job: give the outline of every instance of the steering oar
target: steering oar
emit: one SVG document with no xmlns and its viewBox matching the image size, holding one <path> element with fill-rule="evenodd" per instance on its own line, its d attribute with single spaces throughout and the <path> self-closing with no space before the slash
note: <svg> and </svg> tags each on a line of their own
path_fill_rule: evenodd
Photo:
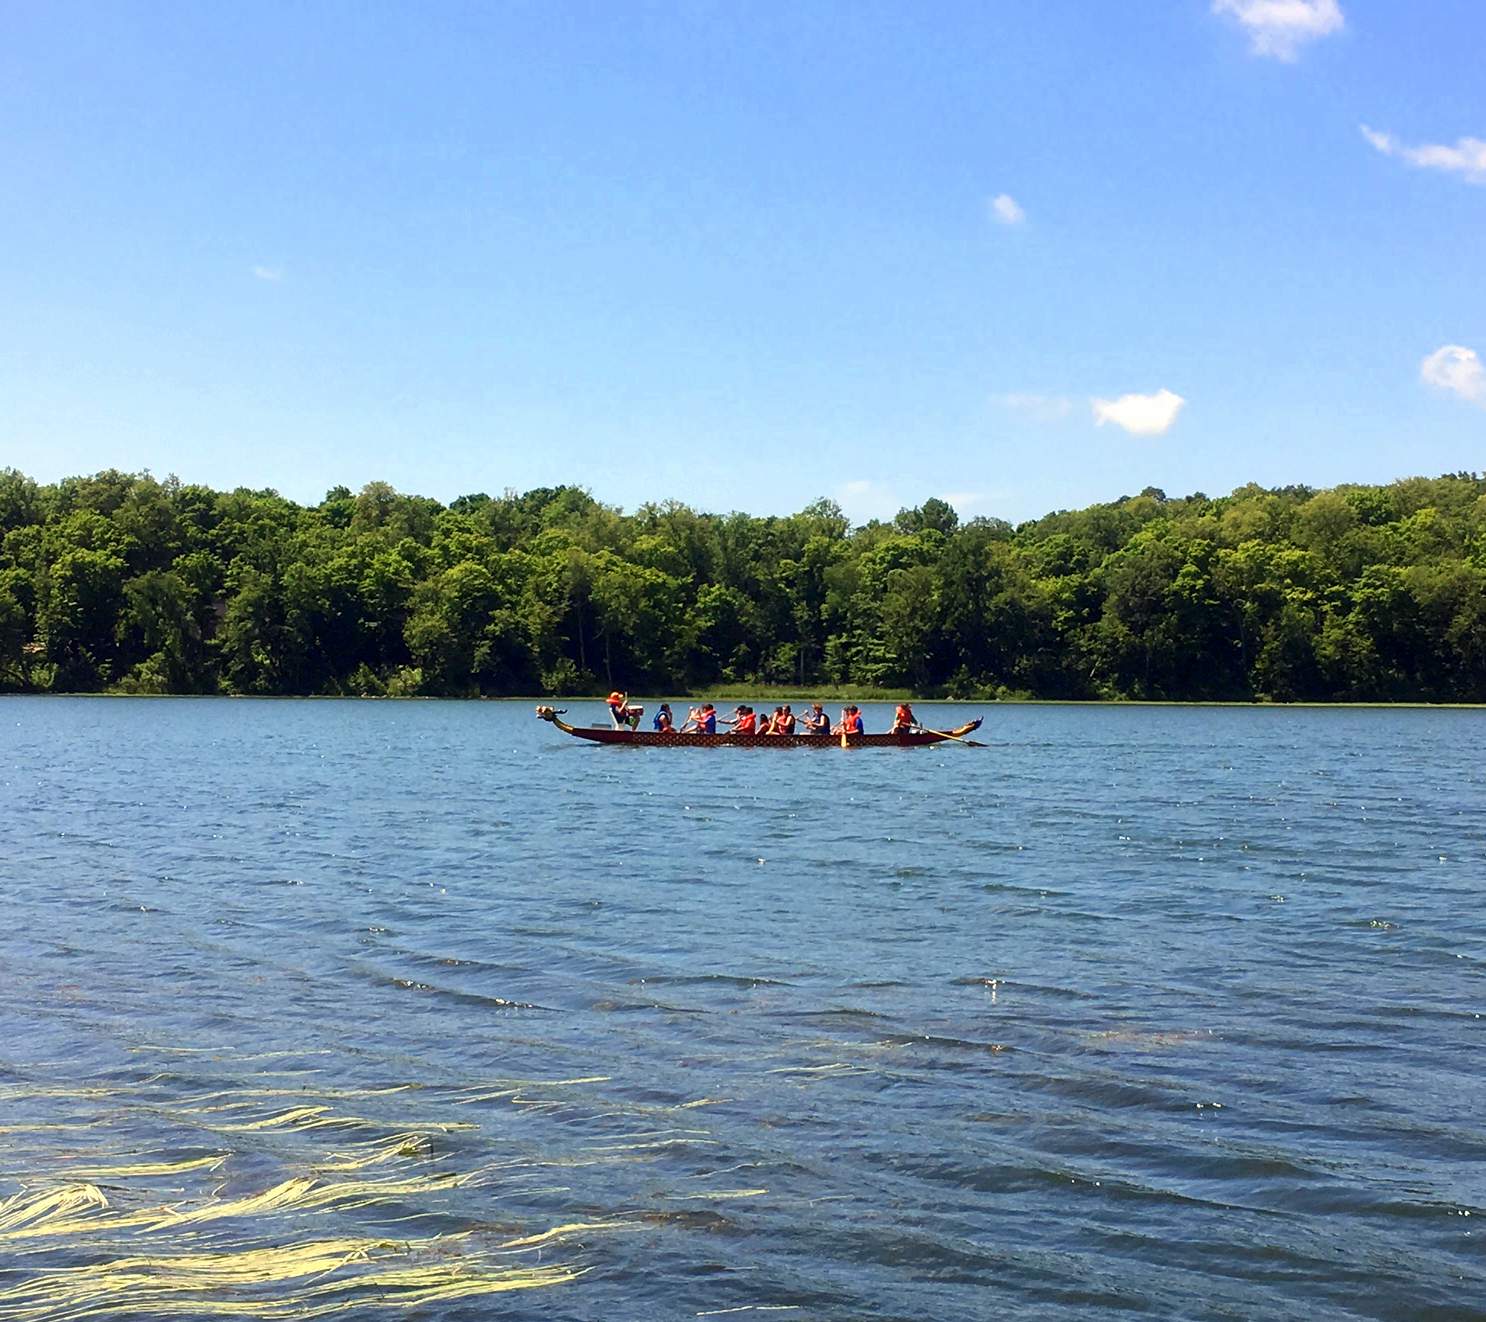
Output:
<svg viewBox="0 0 1486 1322">
<path fill-rule="evenodd" d="M 935 735 L 941 738 L 955 740 L 970 747 L 983 748 L 991 747 L 988 744 L 973 740 L 949 731 L 942 731 L 930 729 L 919 724 L 915 724 L 913 728 L 920 732 Z"/>
</svg>

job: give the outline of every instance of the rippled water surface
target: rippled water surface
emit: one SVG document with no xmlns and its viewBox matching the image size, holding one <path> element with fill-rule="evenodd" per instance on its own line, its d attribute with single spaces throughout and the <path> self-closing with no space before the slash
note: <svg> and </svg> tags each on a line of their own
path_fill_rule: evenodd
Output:
<svg viewBox="0 0 1486 1322">
<path fill-rule="evenodd" d="M 1486 713 L 1449 711 L 992 707 L 988 750 L 622 750 L 583 745 L 534 720 L 526 704 L 0 699 L 0 1317 L 533 1318 L 1486 1318 L 1486 1093 L 1483 1024 Z"/>
</svg>

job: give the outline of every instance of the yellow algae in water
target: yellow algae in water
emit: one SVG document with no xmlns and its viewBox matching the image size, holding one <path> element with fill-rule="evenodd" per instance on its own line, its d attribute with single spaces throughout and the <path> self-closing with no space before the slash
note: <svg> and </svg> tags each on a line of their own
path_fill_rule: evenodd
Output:
<svg viewBox="0 0 1486 1322">
<path fill-rule="evenodd" d="M 155 1225 L 164 1209 L 157 1207 L 110 1215 L 80 1216 L 74 1214 L 79 1211 L 85 1212 L 108 1207 L 106 1200 L 102 1203 L 68 1210 L 68 1215 L 57 1215 L 12 1229 L 0 1229 L 0 1241 L 61 1237 L 92 1234 Z"/>
<path fill-rule="evenodd" d="M 82 1099 L 104 1098 L 118 1096 L 128 1091 L 121 1087 L 88 1086 L 82 1087 L 64 1084 L 42 1085 L 27 1083 L 0 1085 L 0 1102 L 59 1097 Z"/>
<path fill-rule="evenodd" d="M 159 1205 L 112 1215 L 78 1215 L 108 1208 L 107 1198 L 90 1186 L 78 1185 L 36 1196 L 30 1204 L 16 1207 L 13 1227 L 0 1220 L 0 1241 L 99 1234 L 138 1228 L 149 1234 L 233 1218 L 259 1217 L 282 1211 L 309 1212 L 364 1207 L 468 1184 L 480 1173 L 441 1172 L 416 1177 L 324 1183 L 308 1176 L 293 1177 L 256 1194 L 230 1199 L 212 1198 L 185 1210 Z"/>
<path fill-rule="evenodd" d="M 331 1118 L 325 1115 L 329 1108 L 323 1105 L 309 1105 L 289 1109 L 261 1119 L 237 1124 L 223 1125 L 219 1127 L 223 1132 L 249 1132 L 275 1128 L 307 1129 L 335 1123 L 352 1124 L 356 1122 Z"/>
<path fill-rule="evenodd" d="M 573 1222 L 560 1225 L 538 1233 L 505 1241 L 499 1246 L 504 1250 L 535 1247 L 572 1234 L 594 1231 L 609 1231 L 639 1229 L 639 1225 L 629 1222 L 609 1222 Z"/>
<path fill-rule="evenodd" d="M 236 1217 L 256 1216 L 287 1209 L 310 1211 L 364 1206 L 444 1189 L 461 1187 L 476 1178 L 474 1173 L 441 1172 L 412 1178 L 377 1180 L 356 1180 L 333 1183 L 321 1183 L 309 1177 L 292 1178 L 258 1194 L 230 1200 L 213 1201 L 184 1213 L 163 1208 L 157 1224 L 160 1229 Z"/>
<path fill-rule="evenodd" d="M 410 1131 L 390 1136 L 385 1140 L 375 1140 L 359 1145 L 364 1151 L 351 1150 L 333 1153 L 327 1159 L 314 1163 L 314 1169 L 327 1172 L 352 1172 L 397 1159 L 423 1158 L 430 1155 L 430 1144 L 426 1135 Z"/>
<path fill-rule="evenodd" d="M 495 1080 L 479 1085 L 472 1085 L 467 1091 L 469 1095 L 459 1098 L 456 1104 L 466 1105 L 504 1099 L 510 1097 L 524 1104 L 534 1104 L 522 1095 L 529 1089 L 566 1087 L 609 1082 L 612 1076 L 583 1076 L 570 1078 L 544 1080 L 536 1079 L 515 1079 Z M 537 1104 L 545 1104 L 547 1099 L 538 1099 Z"/>
<path fill-rule="evenodd" d="M 318 1318 L 372 1307 L 400 1309 L 483 1294 L 556 1285 L 576 1279 L 582 1271 L 563 1263 L 516 1267 L 490 1261 L 488 1254 L 463 1252 L 459 1242 L 468 1236 L 397 1243 L 367 1239 L 338 1239 L 224 1252 L 128 1257 L 86 1267 L 61 1269 L 0 1290 L 0 1312 L 11 1322 L 62 1318 L 164 1316 L 168 1315 Z M 438 1261 L 405 1266 L 394 1265 L 394 1260 L 438 1253 Z M 252 1299 L 233 1299 L 232 1292 L 253 1291 Z M 266 1294 L 276 1286 L 284 1289 L 276 1296 Z"/>
<path fill-rule="evenodd" d="M 26 1123 L 10 1125 L 0 1125 L 0 1135 L 31 1133 L 90 1130 L 97 1127 L 95 1122 L 77 1122 L 75 1123 Z"/>
<path fill-rule="evenodd" d="M 40 1194 L 18 1193 L 0 1203 L 0 1237 L 9 1237 L 13 1233 L 47 1226 L 86 1211 L 108 1208 L 108 1198 L 92 1184 L 76 1183 L 49 1190 Z"/>
<path fill-rule="evenodd" d="M 69 1169 L 64 1173 L 75 1179 L 93 1180 L 139 1178 L 165 1176 L 195 1170 L 216 1170 L 227 1161 L 227 1154 L 214 1154 L 197 1158 L 185 1159 L 173 1162 L 139 1163 L 77 1169 Z"/>
<path fill-rule="evenodd" d="M 150 1225 L 152 1230 L 236 1217 L 259 1216 L 293 1207 L 307 1206 L 309 1194 L 316 1188 L 316 1181 L 311 1177 L 302 1176 L 288 1179 L 260 1193 L 229 1200 L 212 1200 L 201 1206 L 182 1212 L 167 1208 L 158 1209 L 157 1219 Z"/>
<path fill-rule="evenodd" d="M 764 1188 L 742 1188 L 744 1189 L 720 1190 L 691 1194 L 665 1195 L 670 1199 L 679 1201 L 688 1200 L 717 1200 L 751 1198 L 767 1195 L 768 1190 Z"/>
<path fill-rule="evenodd" d="M 217 1133 L 230 1134 L 279 1129 L 301 1132 L 325 1128 L 357 1128 L 371 1130 L 385 1129 L 397 1125 L 415 1124 L 420 1128 L 444 1133 L 479 1128 L 474 1124 L 464 1122 L 410 1121 L 404 1119 L 396 1121 L 381 1121 L 359 1116 L 334 1114 L 327 1105 L 316 1104 L 290 1108 L 255 1120 L 230 1123 L 216 1123 L 203 1120 L 193 1120 L 201 1127 Z M 194 1117 L 233 1108 L 185 1108 L 180 1114 Z"/>
<path fill-rule="evenodd" d="M 259 1103 L 259 1099 L 277 1097 L 305 1097 L 310 1090 L 308 1086 L 296 1088 L 264 1088 L 249 1084 L 237 1089 L 223 1089 L 183 1099 L 185 1109 L 208 1111 L 251 1108 Z M 387 1095 L 419 1089 L 424 1085 L 411 1083 L 404 1083 L 373 1088 L 355 1089 L 314 1088 L 315 1097 L 331 1099 L 360 1098 Z M 236 1099 L 217 1107 L 205 1107 L 200 1104 L 223 1098 Z"/>
</svg>

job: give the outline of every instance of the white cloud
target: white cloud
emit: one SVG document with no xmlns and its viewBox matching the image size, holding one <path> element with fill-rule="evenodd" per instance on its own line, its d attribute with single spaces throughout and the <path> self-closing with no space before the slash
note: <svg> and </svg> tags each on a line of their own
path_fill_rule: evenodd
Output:
<svg viewBox="0 0 1486 1322">
<path fill-rule="evenodd" d="M 939 498 L 953 507 L 963 518 L 972 511 L 982 506 L 989 498 L 986 492 L 950 492 L 942 494 Z"/>
<path fill-rule="evenodd" d="M 257 279 L 270 282 L 278 282 L 282 280 L 284 273 L 282 268 L 272 267 L 261 265 L 256 265 L 251 268 L 253 274 Z"/>
<path fill-rule="evenodd" d="M 887 483 L 860 479 L 847 482 L 838 488 L 836 498 L 843 510 L 854 523 L 862 523 L 874 518 L 891 519 L 903 505 L 894 487 Z"/>
<path fill-rule="evenodd" d="M 1213 0 L 1212 13 L 1232 15 L 1248 32 L 1254 53 L 1289 62 L 1296 59 L 1300 48 L 1306 43 L 1342 29 L 1345 22 L 1338 0 Z"/>
<path fill-rule="evenodd" d="M 1114 400 L 1095 399 L 1091 401 L 1096 424 L 1101 426 L 1106 422 L 1112 422 L 1132 435 L 1147 436 L 1162 435 L 1171 428 L 1187 400 L 1167 389 L 1163 388 L 1153 394 L 1128 393 Z"/>
<path fill-rule="evenodd" d="M 1009 194 L 1001 193 L 992 199 L 989 205 L 993 218 L 1002 224 L 1010 226 L 1021 224 L 1025 219 L 1025 211 Z"/>
<path fill-rule="evenodd" d="M 1064 397 L 1022 392 L 1010 392 L 996 397 L 996 402 L 1009 411 L 1020 414 L 1035 422 L 1052 423 L 1068 416 L 1072 409 L 1072 401 Z"/>
<path fill-rule="evenodd" d="M 1420 378 L 1431 386 L 1453 393 L 1470 402 L 1486 408 L 1486 369 L 1475 350 L 1459 345 L 1444 345 L 1423 359 L 1420 366 Z"/>
<path fill-rule="evenodd" d="M 1417 167 L 1442 170 L 1460 175 L 1471 183 L 1486 184 L 1486 140 L 1462 136 L 1453 146 L 1439 144 L 1428 144 L 1409 146 L 1401 143 L 1391 134 L 1374 130 L 1366 125 L 1360 125 L 1362 135 L 1377 150 L 1385 155 L 1398 157 Z"/>
</svg>

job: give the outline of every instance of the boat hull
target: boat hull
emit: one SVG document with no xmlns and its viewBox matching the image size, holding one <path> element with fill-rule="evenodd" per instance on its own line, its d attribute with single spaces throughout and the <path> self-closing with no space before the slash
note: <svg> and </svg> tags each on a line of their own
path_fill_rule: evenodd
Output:
<svg viewBox="0 0 1486 1322">
<path fill-rule="evenodd" d="M 760 747 L 764 748 L 841 747 L 841 736 L 797 735 L 716 734 L 618 730 L 601 728 L 571 728 L 576 737 L 597 743 L 644 747 Z M 900 734 L 874 733 L 847 736 L 847 747 L 916 747 L 945 742 L 944 736 L 911 732 Z"/>
</svg>

